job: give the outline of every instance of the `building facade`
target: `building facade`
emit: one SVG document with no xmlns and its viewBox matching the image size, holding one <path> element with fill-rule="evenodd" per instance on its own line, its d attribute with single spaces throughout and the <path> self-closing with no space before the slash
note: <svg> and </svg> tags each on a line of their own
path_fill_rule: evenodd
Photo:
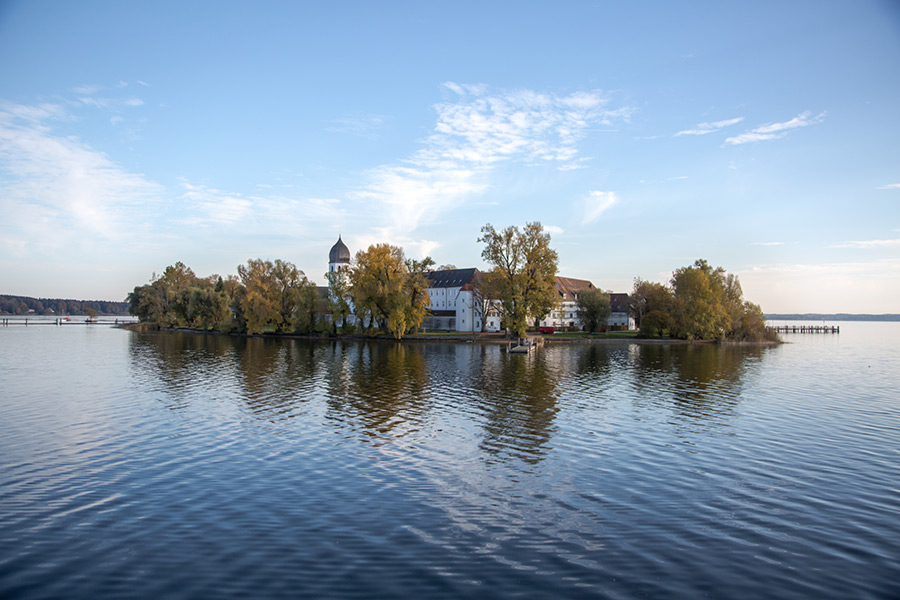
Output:
<svg viewBox="0 0 900 600">
<path fill-rule="evenodd" d="M 555 329 L 581 329 L 582 325 L 577 306 L 578 295 L 584 291 L 597 289 L 590 281 L 572 278 L 556 276 L 554 284 L 558 297 L 558 303 L 551 312 L 538 322 L 541 327 L 551 327 Z M 635 329 L 634 319 L 629 316 L 629 307 L 628 294 L 620 293 L 609 293 L 610 299 L 611 312 L 607 322 L 607 328 L 631 330 Z"/>
<path fill-rule="evenodd" d="M 429 316 L 425 320 L 424 326 L 426 330 L 466 332 L 500 331 L 500 316 L 494 304 L 490 302 L 484 302 L 477 290 L 479 271 L 475 268 L 432 271 L 428 273 Z"/>
</svg>

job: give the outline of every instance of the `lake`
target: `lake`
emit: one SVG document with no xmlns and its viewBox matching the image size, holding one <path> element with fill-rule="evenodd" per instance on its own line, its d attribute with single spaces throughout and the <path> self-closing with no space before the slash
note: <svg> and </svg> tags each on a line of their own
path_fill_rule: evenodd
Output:
<svg viewBox="0 0 900 600">
<path fill-rule="evenodd" d="M 531 356 L 509 355 L 492 345 L 250 339 L 175 333 L 137 334 L 113 327 L 86 325 L 0 326 L 0 598 L 461 598 L 673 598 L 897 598 L 900 584 L 900 323 L 846 323 L 839 334 L 785 335 L 786 344 L 776 347 L 611 343 L 547 345 Z"/>
</svg>

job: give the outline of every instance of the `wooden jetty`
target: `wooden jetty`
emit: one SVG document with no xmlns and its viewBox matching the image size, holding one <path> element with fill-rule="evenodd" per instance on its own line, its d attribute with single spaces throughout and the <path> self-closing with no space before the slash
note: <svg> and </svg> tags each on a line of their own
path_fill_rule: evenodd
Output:
<svg viewBox="0 0 900 600">
<path fill-rule="evenodd" d="M 82 320 L 79 318 L 74 319 L 65 317 L 49 319 L 32 318 L 14 318 L 2 317 L 0 320 L 0 326 L 9 326 L 20 325 L 24 326 L 45 325 L 112 325 L 132 323 L 138 322 L 130 318 L 117 318 L 114 320 L 86 319 Z"/>
<path fill-rule="evenodd" d="M 524 354 L 528 354 L 539 346 L 543 345 L 543 338 L 539 337 L 518 338 L 516 345 L 512 345 L 512 342 L 508 343 L 505 351 L 509 353 Z"/>
<path fill-rule="evenodd" d="M 780 325 L 778 326 L 768 326 L 767 330 L 777 333 L 825 333 L 840 334 L 840 326 L 814 325 Z"/>
</svg>

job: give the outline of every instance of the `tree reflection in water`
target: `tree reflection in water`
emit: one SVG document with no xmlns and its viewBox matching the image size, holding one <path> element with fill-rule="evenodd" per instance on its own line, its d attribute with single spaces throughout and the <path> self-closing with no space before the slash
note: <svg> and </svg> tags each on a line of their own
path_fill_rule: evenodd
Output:
<svg viewBox="0 0 900 600">
<path fill-rule="evenodd" d="M 473 344 L 432 344 L 251 338 L 165 332 L 132 336 L 131 354 L 139 384 L 172 409 L 182 409 L 203 398 L 211 406 L 232 411 L 235 405 L 254 420 L 284 425 L 286 419 L 323 411 L 326 421 L 350 429 L 378 446 L 421 432 L 447 439 L 447 443 L 477 443 L 482 460 L 538 464 L 550 452 L 562 405 L 581 422 L 566 427 L 613 430 L 625 413 L 600 410 L 622 401 L 649 416 L 671 415 L 676 426 L 689 432 L 721 426 L 734 417 L 747 371 L 762 360 L 767 348 L 729 345 L 581 344 L 547 346 L 530 355 L 509 355 L 498 347 Z"/>
<path fill-rule="evenodd" d="M 391 342 L 333 342 L 330 349 L 329 362 L 326 370 L 328 418 L 358 424 L 367 437 L 380 441 L 403 436 L 422 428 L 429 406 L 429 380 L 421 347 Z"/>
<path fill-rule="evenodd" d="M 471 400 L 484 418 L 484 438 L 480 445 L 481 449 L 489 455 L 500 460 L 514 458 L 533 465 L 540 462 L 550 449 L 550 441 L 555 430 L 554 421 L 558 412 L 559 382 L 564 370 L 558 355 L 540 352 L 529 355 L 518 355 L 498 352 L 496 348 L 490 348 L 495 352 L 486 352 L 481 363 L 481 368 L 475 380 L 479 396 Z"/>
<path fill-rule="evenodd" d="M 683 422 L 705 423 L 712 422 L 721 423 L 723 418 L 734 417 L 748 370 L 761 361 L 768 348 L 759 346 L 728 344 L 685 344 L 681 345 L 632 345 L 632 373 L 635 396 L 642 403 L 647 403 L 654 406 L 665 405 Z"/>
</svg>

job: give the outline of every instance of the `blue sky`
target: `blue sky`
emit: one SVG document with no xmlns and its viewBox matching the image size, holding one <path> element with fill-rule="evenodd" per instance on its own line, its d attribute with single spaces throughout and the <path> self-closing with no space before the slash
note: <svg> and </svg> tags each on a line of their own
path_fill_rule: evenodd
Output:
<svg viewBox="0 0 900 600">
<path fill-rule="evenodd" d="M 543 222 L 560 256 L 560 273 L 616 292 L 630 291 L 634 277 L 665 282 L 673 270 L 701 258 L 740 276 L 745 296 L 770 312 L 900 312 L 900 5 L 895 2 L 815 2 L 391 2 L 1 2 L 0 20 L 0 294 L 118 300 L 177 260 L 201 275 L 233 273 L 248 258 L 288 259 L 321 284 L 330 247 L 340 233 L 353 252 L 378 241 L 400 244 L 410 256 L 430 255 L 440 264 L 481 267 L 480 227 Z"/>
</svg>

